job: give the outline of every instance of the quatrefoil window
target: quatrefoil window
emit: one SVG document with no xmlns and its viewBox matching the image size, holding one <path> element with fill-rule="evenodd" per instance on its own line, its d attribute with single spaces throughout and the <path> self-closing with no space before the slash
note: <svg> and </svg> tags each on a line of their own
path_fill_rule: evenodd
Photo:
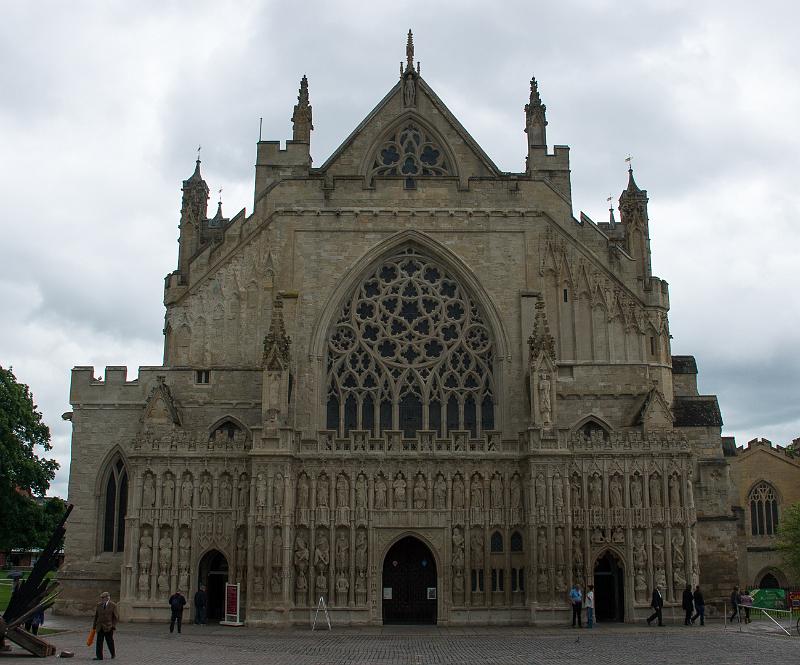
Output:
<svg viewBox="0 0 800 665">
<path fill-rule="evenodd" d="M 452 430 L 470 430 L 473 434 L 494 428 L 493 341 L 480 309 L 453 276 L 437 262 L 410 248 L 388 257 L 361 282 L 343 305 L 338 319 L 329 334 L 327 369 L 327 427 L 343 436 L 351 429 L 369 430 L 374 436 L 387 429 L 402 430 L 407 437 L 413 437 L 418 429 L 432 429 L 442 437 Z"/>
<path fill-rule="evenodd" d="M 427 176 L 450 175 L 450 171 L 447 164 L 443 150 L 435 144 L 427 134 L 413 123 L 406 123 L 390 135 L 378 150 L 371 171 L 371 176 L 402 176 L 412 180 L 417 176 Z"/>
</svg>

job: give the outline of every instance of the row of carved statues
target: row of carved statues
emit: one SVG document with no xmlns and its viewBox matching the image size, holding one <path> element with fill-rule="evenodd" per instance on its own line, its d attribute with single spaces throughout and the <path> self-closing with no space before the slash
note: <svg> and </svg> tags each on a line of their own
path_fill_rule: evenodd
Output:
<svg viewBox="0 0 800 665">
<path fill-rule="evenodd" d="M 492 475 L 486 489 L 483 477 L 477 472 L 466 482 L 459 472 L 452 477 L 450 488 L 444 474 L 439 472 L 433 479 L 420 472 L 409 478 L 401 471 L 392 476 L 381 473 L 374 477 L 372 509 L 445 509 L 449 506 L 455 510 L 467 507 L 501 509 L 507 504 L 513 509 L 521 509 L 523 505 L 523 485 L 519 473 L 510 477 L 508 500 L 505 494 L 505 479 L 498 473 Z M 668 475 L 666 485 L 658 472 L 651 473 L 646 479 L 637 471 L 626 481 L 621 473 L 614 473 L 604 479 L 598 472 L 587 477 L 585 493 L 583 477 L 575 472 L 569 479 L 569 500 L 572 508 L 673 507 L 694 506 L 692 480 L 688 477 L 684 483 L 677 471 Z M 163 474 L 159 494 L 154 474 L 148 471 L 143 478 L 141 507 L 188 508 L 248 508 L 251 482 L 244 472 L 237 478 L 224 472 L 215 480 L 209 472 L 202 472 L 197 483 L 188 470 L 178 479 L 169 471 Z M 349 477 L 342 472 L 336 476 L 331 494 L 331 479 L 324 471 L 314 480 L 314 503 L 316 507 L 329 507 L 333 503 L 338 507 L 368 507 L 368 478 L 363 472 L 356 478 L 352 497 Z M 564 481 L 557 471 L 548 482 L 544 474 L 539 472 L 533 480 L 534 506 L 540 508 L 551 506 L 557 512 L 564 508 L 567 492 Z M 305 472 L 300 472 L 297 482 L 297 507 L 301 510 L 311 507 L 312 481 Z M 285 484 L 280 473 L 272 479 L 271 506 L 274 513 L 281 513 L 284 504 Z M 268 503 L 266 478 L 262 472 L 255 480 L 255 507 L 264 509 Z"/>
</svg>

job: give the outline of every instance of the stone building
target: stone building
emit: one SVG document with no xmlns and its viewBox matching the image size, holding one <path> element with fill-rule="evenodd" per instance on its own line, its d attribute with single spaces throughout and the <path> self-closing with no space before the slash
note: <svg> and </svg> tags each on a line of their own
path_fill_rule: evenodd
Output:
<svg viewBox="0 0 800 665">
<path fill-rule="evenodd" d="M 743 535 L 739 542 L 739 578 L 742 586 L 749 588 L 776 588 L 797 587 L 800 582 L 785 565 L 776 545 L 777 531 L 787 507 L 800 502 L 800 459 L 797 452 L 800 442 L 798 438 L 786 447 L 774 445 L 767 439 L 753 439 L 744 447 L 735 447 L 732 439 L 726 449 L 730 457 L 731 472 L 737 489 L 737 505 L 742 507 L 741 524 Z"/>
<path fill-rule="evenodd" d="M 83 611 L 102 587 L 115 591 L 124 617 L 141 620 L 163 616 L 165 599 L 177 586 L 192 593 L 202 580 L 209 588 L 213 612 L 220 613 L 222 581 L 241 581 L 246 622 L 303 622 L 324 595 L 337 622 L 529 623 L 563 618 L 570 583 L 595 581 L 600 619 L 629 621 L 646 611 L 652 586 L 659 583 L 668 604 L 679 602 L 684 584 L 702 579 L 709 596 L 726 593 L 737 577 L 736 520 L 728 461 L 722 454 L 717 398 L 698 395 L 694 358 L 670 356 L 668 283 L 651 274 L 647 192 L 637 186 L 631 170 L 619 201 L 619 223 L 572 216 L 569 147 L 548 148 L 546 110 L 533 79 L 524 116 L 527 151 L 524 171 L 502 173 L 422 78 L 409 32 L 406 61 L 393 88 L 320 167 L 311 166 L 312 113 L 305 76 L 292 117 L 293 139 L 257 143 L 254 212 L 207 216 L 209 189 L 198 167 L 183 184 L 178 269 L 165 278 L 164 366 L 142 368 L 132 381 L 123 367 L 108 367 L 101 381 L 90 366 L 73 369 L 71 392 L 73 435 L 70 500 L 77 505 L 68 532 L 63 611 Z"/>
</svg>

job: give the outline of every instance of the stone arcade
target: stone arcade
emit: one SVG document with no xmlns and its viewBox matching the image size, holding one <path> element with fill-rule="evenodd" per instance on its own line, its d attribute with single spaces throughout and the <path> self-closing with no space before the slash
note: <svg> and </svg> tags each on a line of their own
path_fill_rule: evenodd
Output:
<svg viewBox="0 0 800 665">
<path fill-rule="evenodd" d="M 62 611 L 87 611 L 101 587 L 119 595 L 122 616 L 132 620 L 163 619 L 166 597 L 179 586 L 190 598 L 201 581 L 209 587 L 212 616 L 220 614 L 223 581 L 242 582 L 244 618 L 249 624 L 303 622 L 324 595 L 337 622 L 531 623 L 566 619 L 566 591 L 574 581 L 597 585 L 599 619 L 628 621 L 644 613 L 653 584 L 660 584 L 668 604 L 679 603 L 683 586 L 701 580 L 709 597 L 726 593 L 737 577 L 736 519 L 716 397 L 697 395 L 695 359 L 670 355 L 668 284 L 651 274 L 647 197 L 630 175 L 619 201 L 619 221 L 599 223 L 572 214 L 568 147 L 546 147 L 546 110 L 533 79 L 525 111 L 526 167 L 521 173 L 501 172 L 421 77 L 410 34 L 399 82 L 323 165 L 311 167 L 312 110 L 305 76 L 293 114 L 293 141 L 257 143 L 254 213 L 207 217 L 208 187 L 198 167 L 183 184 L 178 269 L 165 278 L 165 364 L 141 369 L 131 382 L 124 367 L 108 367 L 101 381 L 90 366 L 73 369 L 71 392 L 73 435 L 70 499 L 77 507 L 67 535 Z"/>
</svg>

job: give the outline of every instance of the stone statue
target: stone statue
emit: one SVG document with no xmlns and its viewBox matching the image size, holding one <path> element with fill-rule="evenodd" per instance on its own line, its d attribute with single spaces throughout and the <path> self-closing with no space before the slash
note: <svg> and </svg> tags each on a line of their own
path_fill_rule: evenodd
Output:
<svg viewBox="0 0 800 665">
<path fill-rule="evenodd" d="M 461 530 L 458 526 L 453 529 L 452 543 L 453 547 L 452 560 L 453 569 L 460 575 L 459 571 L 463 570 L 464 566 L 464 538 Z"/>
<path fill-rule="evenodd" d="M 394 495 L 394 508 L 399 509 L 406 508 L 406 482 L 402 475 L 399 473 L 393 483 Z"/>
<path fill-rule="evenodd" d="M 272 567 L 282 567 L 283 563 L 283 542 L 280 529 L 276 527 L 272 541 L 271 551 Z"/>
<path fill-rule="evenodd" d="M 220 482 L 219 499 L 221 508 L 231 508 L 231 495 L 232 487 L 227 475 L 224 475 Z"/>
<path fill-rule="evenodd" d="M 237 539 L 237 552 L 236 556 L 237 568 L 237 579 L 244 581 L 247 577 L 246 571 L 247 563 L 247 537 L 244 529 L 240 529 Z"/>
<path fill-rule="evenodd" d="M 349 507 L 349 484 L 344 476 L 345 475 L 339 475 L 336 482 L 336 493 L 337 507 L 342 508 Z"/>
<path fill-rule="evenodd" d="M 654 565 L 658 568 L 663 568 L 665 559 L 664 546 L 664 538 L 662 533 L 658 530 L 654 531 L 652 536 L 653 556 Z"/>
<path fill-rule="evenodd" d="M 589 483 L 589 504 L 591 508 L 598 508 L 602 507 L 602 482 L 598 474 L 593 474 Z"/>
<path fill-rule="evenodd" d="M 155 502 L 155 485 L 153 476 L 149 473 L 146 474 L 144 482 L 142 505 L 143 508 L 150 508 L 154 506 Z"/>
<path fill-rule="evenodd" d="M 167 473 L 165 477 L 162 492 L 162 504 L 165 508 L 169 508 L 173 507 L 174 500 L 175 484 L 171 474 Z"/>
<path fill-rule="evenodd" d="M 641 477 L 637 474 L 631 478 L 630 487 L 631 505 L 635 508 L 639 508 L 643 506 L 642 495 L 642 484 Z"/>
<path fill-rule="evenodd" d="M 282 513 L 284 501 L 285 487 L 283 476 L 280 474 L 276 474 L 273 481 L 273 513 Z"/>
<path fill-rule="evenodd" d="M 298 535 L 295 540 L 294 565 L 298 571 L 305 571 L 309 565 L 310 554 L 307 542 L 304 536 Z"/>
<path fill-rule="evenodd" d="M 165 532 L 159 541 L 159 555 L 160 571 L 162 575 L 168 574 L 172 559 L 172 548 L 173 542 L 168 532 Z"/>
<path fill-rule="evenodd" d="M 209 476 L 203 476 L 201 480 L 200 489 L 200 508 L 210 508 L 211 499 L 212 485 L 208 477 Z"/>
<path fill-rule="evenodd" d="M 453 490 L 452 488 L 453 496 L 452 501 L 454 510 L 463 510 L 465 505 L 464 483 L 460 476 L 456 476 L 453 482 Z"/>
<path fill-rule="evenodd" d="M 325 574 L 321 568 L 317 574 L 315 582 L 315 586 L 317 594 L 321 595 L 325 595 L 328 591 L 327 578 Z"/>
<path fill-rule="evenodd" d="M 298 484 L 298 505 L 299 509 L 304 510 L 309 507 L 309 481 L 306 475 L 302 474 L 299 479 Z"/>
<path fill-rule="evenodd" d="M 582 508 L 581 502 L 582 496 L 581 478 L 577 474 L 572 476 L 570 484 L 571 502 L 572 508 Z"/>
<path fill-rule="evenodd" d="M 367 539 L 366 534 L 363 530 L 359 530 L 356 535 L 355 552 L 355 561 L 356 569 L 361 572 L 365 570 L 367 565 Z"/>
<path fill-rule="evenodd" d="M 188 568 L 190 562 L 191 544 L 191 540 L 187 532 L 183 531 L 179 540 L 179 564 L 183 567 Z"/>
<path fill-rule="evenodd" d="M 552 485 L 553 487 L 553 504 L 556 511 L 563 509 L 564 502 L 563 485 L 560 474 L 557 471 L 553 477 Z"/>
<path fill-rule="evenodd" d="M 405 77 L 403 88 L 403 96 L 404 106 L 409 107 L 414 106 L 415 100 L 415 83 L 413 73 L 408 73 Z"/>
<path fill-rule="evenodd" d="M 317 485 L 316 498 L 318 507 L 323 507 L 327 508 L 329 504 L 329 496 L 330 486 L 326 475 L 322 475 L 319 479 Z"/>
<path fill-rule="evenodd" d="M 152 537 L 150 534 L 149 530 L 144 530 L 140 540 L 139 555 L 139 567 L 142 574 L 149 575 L 149 571 L 152 563 Z"/>
<path fill-rule="evenodd" d="M 634 567 L 637 569 L 642 569 L 646 567 L 647 561 L 647 555 L 645 547 L 643 532 L 639 530 L 637 530 L 634 535 L 633 550 L 633 555 Z"/>
<path fill-rule="evenodd" d="M 366 480 L 363 475 L 358 478 L 356 483 L 355 492 L 355 500 L 357 508 L 366 508 L 366 493 L 367 491 Z"/>
<path fill-rule="evenodd" d="M 499 475 L 495 474 L 491 480 L 490 491 L 491 509 L 502 509 L 503 505 L 503 490 L 502 481 Z"/>
<path fill-rule="evenodd" d="M 323 570 L 328 568 L 330 560 L 330 547 L 328 539 L 326 535 L 320 535 L 317 542 L 314 555 L 314 566 L 318 569 Z"/>
<path fill-rule="evenodd" d="M 478 531 L 471 536 L 471 564 L 474 569 L 482 569 L 484 564 L 484 544 L 483 537 Z"/>
<path fill-rule="evenodd" d="M 273 571 L 270 581 L 270 590 L 273 595 L 277 595 L 281 594 L 282 590 L 281 576 L 279 571 Z"/>
<path fill-rule="evenodd" d="M 259 474 L 257 478 L 256 493 L 256 506 L 259 508 L 264 508 L 266 505 L 266 483 L 263 474 Z"/>
<path fill-rule="evenodd" d="M 299 570 L 296 577 L 295 584 L 296 591 L 298 592 L 298 595 L 304 594 L 307 590 L 307 579 L 304 570 Z"/>
<path fill-rule="evenodd" d="M 374 503 L 374 508 L 377 510 L 381 510 L 386 508 L 387 485 L 381 474 L 376 478 L 374 492 L 375 492 Z"/>
<path fill-rule="evenodd" d="M 427 488 L 426 481 L 423 475 L 421 473 L 416 476 L 413 492 L 413 503 L 414 509 L 418 510 L 425 509 L 427 497 Z"/>
<path fill-rule="evenodd" d="M 650 502 L 650 507 L 662 507 L 662 501 L 661 480 L 658 474 L 654 474 L 650 476 L 649 482 Z"/>
<path fill-rule="evenodd" d="M 566 585 L 564 571 L 562 568 L 558 568 L 556 575 L 556 580 L 555 587 L 558 592 L 566 591 Z"/>
<path fill-rule="evenodd" d="M 546 492 L 546 483 L 543 475 L 541 473 L 536 476 L 535 483 L 535 498 L 537 507 L 547 507 Z"/>
<path fill-rule="evenodd" d="M 618 474 L 614 474 L 611 478 L 609 486 L 609 499 L 611 508 L 622 508 L 624 505 L 622 490 L 622 484 Z"/>
<path fill-rule="evenodd" d="M 680 483 L 677 474 L 674 474 L 670 476 L 668 483 L 669 484 L 670 506 L 675 509 L 681 505 L 680 494 Z"/>
<path fill-rule="evenodd" d="M 238 507 L 241 509 L 248 507 L 249 497 L 249 485 L 248 481 L 247 476 L 243 474 L 240 478 L 238 488 Z"/>
<path fill-rule="evenodd" d="M 688 477 L 686 483 L 686 489 L 687 507 L 691 508 L 694 507 L 693 484 L 691 478 L 692 477 Z"/>
<path fill-rule="evenodd" d="M 522 510 L 522 491 L 521 482 L 519 476 L 516 475 L 511 478 L 510 495 L 510 500 L 511 508 L 517 510 Z"/>
<path fill-rule="evenodd" d="M 547 565 L 547 551 L 546 534 L 545 529 L 539 529 L 537 536 L 537 558 L 539 566 Z"/>
<path fill-rule="evenodd" d="M 479 509 L 483 508 L 483 494 L 480 479 L 474 477 L 471 484 L 471 507 L 474 509 Z"/>
<path fill-rule="evenodd" d="M 181 487 L 181 504 L 182 508 L 191 508 L 193 501 L 193 484 L 190 477 L 186 476 L 183 481 Z"/>
<path fill-rule="evenodd" d="M 549 375 L 546 371 L 539 374 L 538 390 L 540 411 L 543 425 L 550 425 L 552 418 L 551 391 L 551 384 Z"/>
<path fill-rule="evenodd" d="M 678 530 L 672 534 L 671 543 L 672 541 L 672 557 L 673 565 L 676 566 L 684 567 L 685 561 L 684 547 L 685 541 L 682 531 Z"/>
<path fill-rule="evenodd" d="M 265 540 L 263 534 L 263 530 L 259 528 L 254 539 L 253 548 L 254 567 L 257 569 L 263 568 L 264 557 L 265 553 Z"/>
<path fill-rule="evenodd" d="M 434 486 L 434 509 L 446 509 L 446 499 L 447 489 L 446 482 L 440 474 L 436 479 Z"/>
<path fill-rule="evenodd" d="M 572 557 L 575 568 L 583 568 L 584 560 L 582 542 L 580 531 L 577 529 L 573 531 L 572 542 Z"/>
<path fill-rule="evenodd" d="M 343 571 L 340 571 L 336 579 L 336 593 L 346 596 L 349 590 L 349 581 L 346 575 Z"/>
<path fill-rule="evenodd" d="M 337 538 L 335 548 L 335 562 L 337 570 L 344 570 L 348 568 L 349 558 L 349 545 L 345 536 L 346 535 L 340 533 Z"/>
<path fill-rule="evenodd" d="M 360 571 L 357 576 L 355 586 L 355 590 L 357 595 L 361 594 L 365 595 L 367 590 L 365 573 L 362 571 Z"/>
</svg>

